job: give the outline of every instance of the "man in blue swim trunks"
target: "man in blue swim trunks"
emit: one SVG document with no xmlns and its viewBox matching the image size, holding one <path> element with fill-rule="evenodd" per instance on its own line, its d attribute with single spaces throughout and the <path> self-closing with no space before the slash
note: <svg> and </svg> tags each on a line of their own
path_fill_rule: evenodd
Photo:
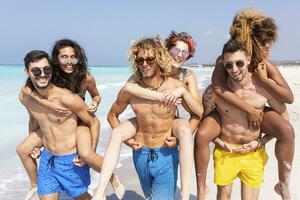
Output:
<svg viewBox="0 0 300 200">
<path fill-rule="evenodd" d="M 134 96 L 122 88 L 108 115 L 108 120 L 113 128 L 117 127 L 121 124 L 118 118 L 121 113 L 125 110 L 128 105 L 131 106 L 136 115 L 136 128 L 135 143 L 142 147 L 133 151 L 133 159 L 140 183 L 146 199 L 155 200 L 173 200 L 175 196 L 179 157 L 177 147 L 169 148 L 166 145 L 166 140 L 171 134 L 173 121 L 176 117 L 176 111 L 177 107 L 173 105 L 165 105 L 164 103 L 147 100 Z M 171 69 L 171 58 L 159 37 L 157 37 L 143 39 L 136 41 L 131 47 L 129 55 L 133 65 L 134 76 L 136 76 L 137 82 L 140 86 L 146 88 L 160 92 L 165 92 L 174 89 L 178 90 L 181 94 L 177 96 L 183 96 L 183 100 L 191 95 L 184 87 L 182 82 L 167 76 Z M 101 200 L 105 199 L 105 190 L 101 187 L 92 198 L 96 200 Z M 124 132 L 124 135 L 129 134 Z M 104 157 L 104 163 L 106 162 Z"/>
<path fill-rule="evenodd" d="M 40 136 L 43 142 L 44 149 L 41 155 L 38 176 L 38 193 L 41 200 L 58 200 L 59 196 L 59 192 L 64 191 L 70 196 L 77 200 L 86 200 L 92 198 L 87 192 L 90 181 L 89 167 L 86 165 L 82 166 L 77 166 L 74 161 L 78 157 L 76 146 L 75 134 L 77 127 L 77 116 L 87 124 L 92 132 L 99 131 L 99 121 L 88 113 L 86 106 L 81 98 L 77 95 L 66 89 L 57 87 L 51 83 L 52 71 L 48 54 L 42 51 L 35 50 L 28 53 L 24 58 L 25 64 L 25 69 L 28 76 L 25 87 L 29 87 L 34 93 L 37 93 L 44 98 L 70 110 L 72 114 L 68 116 L 60 115 L 38 104 L 27 96 L 20 93 L 19 98 L 21 102 L 26 108 L 30 117 L 29 127 L 31 132 L 35 131 L 40 132 Z"/>
</svg>

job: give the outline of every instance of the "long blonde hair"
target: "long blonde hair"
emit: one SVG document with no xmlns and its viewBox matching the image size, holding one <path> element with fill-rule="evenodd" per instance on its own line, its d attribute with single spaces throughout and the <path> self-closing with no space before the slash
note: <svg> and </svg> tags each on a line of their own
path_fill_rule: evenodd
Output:
<svg viewBox="0 0 300 200">
<path fill-rule="evenodd" d="M 132 42 L 131 47 L 129 51 L 128 57 L 130 62 L 131 62 L 132 68 L 132 72 L 137 75 L 139 75 L 138 65 L 137 64 L 135 59 L 136 59 L 138 53 L 140 49 L 152 50 L 154 51 L 156 58 L 156 60 L 161 70 L 161 75 L 166 76 L 168 75 L 171 70 L 172 65 L 171 64 L 172 58 L 169 54 L 167 49 L 164 44 L 158 36 L 150 38 L 144 38 Z"/>
<path fill-rule="evenodd" d="M 251 8 L 246 8 L 235 15 L 230 31 L 231 38 L 240 42 L 244 43 L 247 49 L 247 51 L 251 57 L 251 61 L 250 68 L 254 69 L 264 58 L 264 55 L 262 51 L 261 46 L 265 45 L 266 41 L 272 43 L 276 41 L 277 37 L 277 27 L 275 23 L 273 18 L 264 15 L 258 10 Z"/>
</svg>

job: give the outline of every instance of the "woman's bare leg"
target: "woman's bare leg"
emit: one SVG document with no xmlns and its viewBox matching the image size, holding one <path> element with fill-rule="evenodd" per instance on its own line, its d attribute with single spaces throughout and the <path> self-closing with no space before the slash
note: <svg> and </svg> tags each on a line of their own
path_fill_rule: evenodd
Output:
<svg viewBox="0 0 300 200">
<path fill-rule="evenodd" d="M 295 140 L 294 130 L 291 124 L 280 116 L 279 114 L 271 110 L 264 113 L 264 116 L 262 124 L 262 131 L 267 134 L 276 138 L 277 138 L 275 145 L 275 154 L 277 159 L 278 165 L 279 182 L 275 186 L 275 191 L 285 200 L 290 199 L 289 183 L 289 179 L 292 167 L 292 163 L 294 155 L 294 147 L 295 143 L 294 138 Z"/>
<path fill-rule="evenodd" d="M 119 157 L 121 149 L 121 146 L 123 142 L 135 136 L 136 132 L 136 123 L 135 118 L 130 120 L 123 122 L 117 127 L 112 130 L 111 136 L 104 156 L 101 175 L 98 185 L 94 193 L 93 198 L 95 200 L 101 200 L 105 199 L 105 192 L 107 185 L 114 170 L 117 164 Z"/>
<path fill-rule="evenodd" d="M 35 132 L 33 132 L 28 135 L 18 146 L 16 150 L 28 175 L 29 177 L 31 186 L 25 198 L 27 200 L 29 200 L 33 197 L 37 190 L 37 165 L 36 160 L 31 157 L 30 155 L 35 147 L 40 147 L 42 146 L 42 142 L 40 129 L 39 129 Z"/>
<path fill-rule="evenodd" d="M 39 195 L 40 200 L 58 200 L 59 198 L 59 193 L 51 193 L 53 194 L 45 195 Z"/>
<path fill-rule="evenodd" d="M 208 188 L 206 184 L 206 179 L 208 163 L 209 163 L 210 152 L 209 143 L 221 133 L 221 131 L 220 120 L 217 112 L 212 113 L 203 119 L 196 133 L 195 142 L 194 154 L 195 158 L 196 180 L 197 180 L 197 196 L 198 200 L 204 200 L 206 197 L 206 193 L 208 192 Z"/>
<path fill-rule="evenodd" d="M 103 160 L 103 157 L 102 157 L 95 152 L 92 148 L 92 144 L 90 130 L 87 126 L 81 125 L 77 127 L 76 136 L 76 141 L 78 152 L 80 156 L 81 159 L 92 168 L 96 171 L 100 173 L 101 171 L 102 164 Z"/>
<path fill-rule="evenodd" d="M 182 200 L 186 199 L 188 200 L 190 195 L 189 189 L 192 170 L 194 156 L 193 155 L 193 137 L 192 133 L 190 129 L 189 122 L 188 120 L 180 119 L 176 119 L 173 124 L 172 129 L 172 131 L 174 135 L 179 141 L 179 147 L 180 149 L 179 154 L 180 166 L 181 188 L 181 198 Z"/>
<path fill-rule="evenodd" d="M 101 170 L 103 162 L 103 157 L 98 154 L 93 150 L 91 137 L 90 130 L 87 126 L 81 125 L 77 127 L 76 136 L 76 141 L 79 154 L 81 159 L 92 168 L 96 171 L 102 174 L 102 170 Z M 118 198 L 120 199 L 124 196 L 125 189 L 123 185 L 119 180 L 117 176 L 118 175 L 112 174 L 110 181 L 115 191 Z"/>
</svg>

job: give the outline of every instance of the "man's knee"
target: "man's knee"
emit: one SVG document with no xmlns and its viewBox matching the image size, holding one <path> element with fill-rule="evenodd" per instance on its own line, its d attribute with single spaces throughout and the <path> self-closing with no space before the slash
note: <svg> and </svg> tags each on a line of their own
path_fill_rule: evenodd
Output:
<svg viewBox="0 0 300 200">
<path fill-rule="evenodd" d="M 217 198 L 217 200 L 230 200 L 231 198 L 231 192 L 230 192 L 224 188 L 223 189 L 219 189 L 218 187 Z"/>
</svg>

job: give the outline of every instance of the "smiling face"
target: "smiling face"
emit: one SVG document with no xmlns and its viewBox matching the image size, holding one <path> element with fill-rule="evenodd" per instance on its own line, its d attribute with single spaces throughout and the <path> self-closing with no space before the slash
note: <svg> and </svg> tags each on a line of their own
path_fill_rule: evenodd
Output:
<svg viewBox="0 0 300 200">
<path fill-rule="evenodd" d="M 52 75 L 52 67 L 51 67 L 47 58 L 43 58 L 39 60 L 34 62 L 32 62 L 30 63 L 27 70 L 26 69 L 27 74 L 31 80 L 33 84 L 36 89 L 44 89 L 48 87 L 50 83 Z"/>
<path fill-rule="evenodd" d="M 240 50 L 237 51 L 232 53 L 226 52 L 223 56 L 224 67 L 227 71 L 230 78 L 235 82 L 241 82 L 244 78 L 246 74 L 247 72 L 248 74 L 248 66 L 250 63 L 250 58 L 246 56 L 245 52 Z"/>
<path fill-rule="evenodd" d="M 137 54 L 136 59 L 136 60 L 138 67 L 140 73 L 143 78 L 148 79 L 153 78 L 156 74 L 160 72 L 158 63 L 157 63 L 155 54 L 153 50 L 147 49 L 140 49 Z"/>
<path fill-rule="evenodd" d="M 178 40 L 175 45 L 169 51 L 170 54 L 173 58 L 176 63 L 180 66 L 186 61 L 189 56 L 189 48 L 187 44 L 185 42 L 181 41 Z"/>
<path fill-rule="evenodd" d="M 260 45 L 260 49 L 262 50 L 263 56 L 264 57 L 268 57 L 269 55 L 270 50 L 272 46 L 272 42 L 267 40 L 266 41 L 262 41 Z"/>
<path fill-rule="evenodd" d="M 75 67 L 78 62 L 78 60 L 76 56 L 74 48 L 70 47 L 64 47 L 59 50 L 58 58 L 59 64 L 59 68 L 60 66 L 61 70 L 68 74 L 70 74 L 74 71 Z"/>
</svg>

